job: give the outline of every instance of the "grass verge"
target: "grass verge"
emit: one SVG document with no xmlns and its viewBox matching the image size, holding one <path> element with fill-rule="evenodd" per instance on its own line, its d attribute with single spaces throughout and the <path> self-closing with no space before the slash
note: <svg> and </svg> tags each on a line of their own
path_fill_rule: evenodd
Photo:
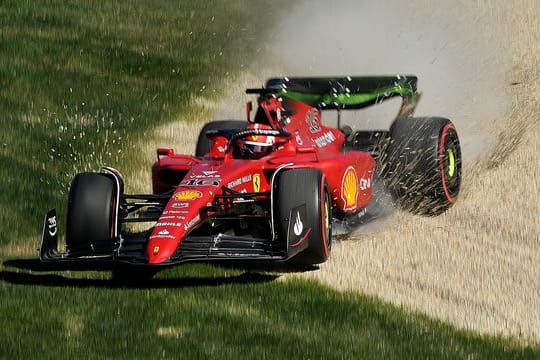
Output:
<svg viewBox="0 0 540 360">
<path fill-rule="evenodd" d="M 22 261 L 6 262 L 0 277 L 0 290 L 2 294 L 0 358 L 26 358 L 38 353 L 44 358 L 74 357 L 83 356 L 91 358 L 137 358 L 160 357 L 189 358 L 477 358 L 539 358 L 540 349 L 521 345 L 507 339 L 479 335 L 461 330 L 368 297 L 352 293 L 341 293 L 312 281 L 294 279 L 275 281 L 275 275 L 247 272 L 242 269 L 204 265 L 188 265 L 164 271 L 147 287 L 131 288 L 116 287 L 105 272 L 37 272 L 35 265 Z M 21 298 L 33 306 L 21 307 Z"/>
</svg>

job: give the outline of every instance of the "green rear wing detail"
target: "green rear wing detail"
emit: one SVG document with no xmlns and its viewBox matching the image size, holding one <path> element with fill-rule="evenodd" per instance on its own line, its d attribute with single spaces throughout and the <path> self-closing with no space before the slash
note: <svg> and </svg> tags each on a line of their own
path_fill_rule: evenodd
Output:
<svg viewBox="0 0 540 360">
<path fill-rule="evenodd" d="M 410 75 L 398 75 L 394 76 L 348 77 L 335 77 L 275 78 L 267 81 L 265 89 L 277 92 L 283 97 L 293 99 L 324 110 L 335 109 L 360 109 L 383 101 L 390 98 L 398 96 L 402 97 L 404 108 L 414 107 L 420 95 L 417 91 L 417 77 Z"/>
</svg>

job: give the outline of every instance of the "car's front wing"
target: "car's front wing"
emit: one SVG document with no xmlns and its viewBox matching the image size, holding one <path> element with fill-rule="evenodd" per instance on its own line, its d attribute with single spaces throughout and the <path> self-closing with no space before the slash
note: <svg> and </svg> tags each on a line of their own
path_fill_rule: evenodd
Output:
<svg viewBox="0 0 540 360">
<path fill-rule="evenodd" d="M 292 255 L 287 246 L 277 246 L 268 239 L 243 236 L 235 236 L 223 234 L 217 234 L 206 236 L 188 236 L 182 240 L 176 251 L 169 260 L 159 265 L 172 265 L 186 262 L 201 261 L 244 260 L 249 261 L 253 260 L 262 261 L 282 261 L 288 259 Z M 46 214 L 39 251 L 40 260 L 45 262 L 58 261 L 112 261 L 143 265 L 148 263 L 146 251 L 148 231 L 135 234 L 121 234 L 111 241 L 92 243 L 85 247 L 63 251 L 58 250 L 58 229 L 55 210 L 51 210 Z M 304 246 L 295 249 L 295 254 L 307 247 L 307 241 Z"/>
</svg>

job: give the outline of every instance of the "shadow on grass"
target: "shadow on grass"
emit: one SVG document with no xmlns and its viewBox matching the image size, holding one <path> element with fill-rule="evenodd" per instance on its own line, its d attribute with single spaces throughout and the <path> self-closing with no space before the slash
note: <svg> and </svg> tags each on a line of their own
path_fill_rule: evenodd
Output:
<svg viewBox="0 0 540 360">
<path fill-rule="evenodd" d="M 248 272 L 260 272 L 280 274 L 299 273 L 313 271 L 320 269 L 318 265 L 312 265 L 292 264 L 282 261 L 266 262 L 250 261 L 252 262 L 230 261 L 223 261 L 221 262 L 215 262 L 212 264 L 220 268 L 242 270 Z"/>
<path fill-rule="evenodd" d="M 17 260 L 7 260 L 2 264 L 6 267 L 10 267 L 31 272 L 8 271 L 4 270 L 0 272 L 0 280 L 13 284 L 22 285 L 64 287 L 74 287 L 85 288 L 89 287 L 116 288 L 150 289 L 165 288 L 210 287 L 232 284 L 249 284 L 270 282 L 276 279 L 278 275 L 265 274 L 247 271 L 239 275 L 225 276 L 204 276 L 196 277 L 190 276 L 178 278 L 151 279 L 147 276 L 142 276 L 138 279 L 134 277 L 126 278 L 116 278 L 113 272 L 117 269 L 113 263 L 99 262 L 44 263 L 38 260 L 30 259 L 19 259 Z M 57 274 L 36 274 L 35 272 L 69 271 L 96 271 L 100 272 L 111 271 L 113 275 L 109 279 L 86 278 L 74 278 Z"/>
</svg>

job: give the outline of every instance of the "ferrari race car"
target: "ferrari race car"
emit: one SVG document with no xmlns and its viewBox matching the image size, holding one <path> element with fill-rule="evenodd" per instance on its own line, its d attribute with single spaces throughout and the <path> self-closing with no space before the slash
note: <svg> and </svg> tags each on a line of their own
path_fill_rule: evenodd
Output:
<svg viewBox="0 0 540 360">
<path fill-rule="evenodd" d="M 374 182 L 382 184 L 398 206 L 418 214 L 437 215 L 451 207 L 457 199 L 461 178 L 461 154 L 457 132 L 451 121 L 441 117 L 411 117 L 419 98 L 416 76 L 395 76 L 310 78 L 276 78 L 268 80 L 263 88 L 247 89 L 246 93 L 258 95 L 258 107 L 253 117 L 251 101 L 246 106 L 247 121 L 216 121 L 207 123 L 199 135 L 194 156 L 175 153 L 171 148 L 157 148 L 157 159 L 152 168 L 153 194 L 124 194 L 124 178 L 118 170 L 104 166 L 101 171 L 78 173 L 72 180 L 69 192 L 64 250 L 59 250 L 56 211 L 46 214 L 39 253 L 42 261 L 72 261 L 103 260 L 155 268 L 192 261 L 236 260 L 247 261 L 278 261 L 296 264 L 318 264 L 327 260 L 331 252 L 333 222 L 362 217 L 373 200 Z M 340 115 L 343 111 L 367 107 L 394 97 L 402 97 L 398 116 L 387 130 L 354 131 L 350 126 L 341 126 Z M 337 113 L 337 126 L 331 127 L 322 122 L 322 114 L 332 110 Z"/>
</svg>

